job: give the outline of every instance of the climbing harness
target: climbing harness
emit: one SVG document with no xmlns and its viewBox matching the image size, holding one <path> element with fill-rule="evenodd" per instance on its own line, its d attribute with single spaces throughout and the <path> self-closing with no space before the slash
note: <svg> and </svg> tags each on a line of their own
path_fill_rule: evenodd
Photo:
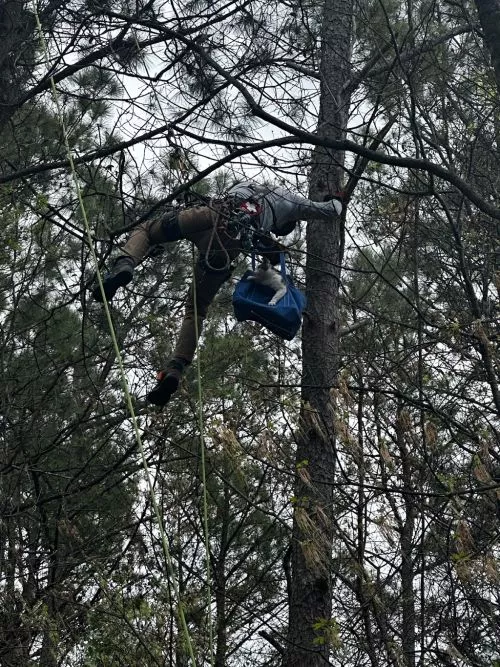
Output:
<svg viewBox="0 0 500 667">
<path fill-rule="evenodd" d="M 221 273 L 230 271 L 231 263 L 231 258 L 220 238 L 219 231 L 223 231 L 225 227 L 223 220 L 226 213 L 225 208 L 225 202 L 220 200 L 212 200 L 211 205 L 217 214 L 214 220 L 210 238 L 207 247 L 206 253 L 200 254 L 199 261 L 200 268 L 210 273 Z M 224 265 L 219 267 L 212 265 L 209 259 L 215 241 L 217 242 L 219 249 L 224 255 Z"/>
<path fill-rule="evenodd" d="M 257 202 L 248 200 L 241 203 L 236 207 L 233 207 L 227 224 L 227 232 L 232 236 L 239 236 L 242 248 L 245 252 L 250 252 L 253 247 L 253 238 L 256 231 L 258 231 L 259 226 L 258 224 L 262 210 L 262 206 Z"/>
<path fill-rule="evenodd" d="M 259 228 L 260 215 L 263 207 L 257 202 L 249 200 L 237 201 L 230 197 L 210 201 L 210 205 L 217 214 L 214 221 L 206 252 L 199 257 L 199 267 L 209 273 L 227 273 L 228 278 L 231 274 L 232 268 L 231 259 L 221 238 L 221 233 L 232 240 L 239 239 L 243 252 L 252 252 L 254 244 L 254 237 Z M 218 252 L 224 253 L 225 262 L 222 266 L 216 266 L 211 263 L 210 257 L 215 245 Z"/>
<path fill-rule="evenodd" d="M 286 294 L 274 305 L 268 305 L 274 293 L 271 288 L 249 279 L 255 270 L 255 253 L 252 253 L 252 271 L 246 271 L 235 288 L 232 300 L 235 316 L 238 321 L 244 321 L 251 320 L 259 323 L 280 337 L 286 340 L 292 340 L 299 330 L 302 320 L 302 313 L 306 305 L 306 297 L 299 289 L 295 287 L 291 278 L 286 271 L 285 257 L 282 251 L 280 255 L 281 274 L 287 286 Z"/>
</svg>

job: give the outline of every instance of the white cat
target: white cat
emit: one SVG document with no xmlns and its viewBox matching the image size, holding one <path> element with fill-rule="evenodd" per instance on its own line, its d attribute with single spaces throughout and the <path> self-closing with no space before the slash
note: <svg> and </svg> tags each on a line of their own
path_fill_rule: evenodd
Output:
<svg viewBox="0 0 500 667">
<path fill-rule="evenodd" d="M 269 287 L 275 291 L 274 296 L 270 300 L 268 305 L 276 305 L 279 300 L 283 298 L 287 291 L 287 286 L 285 281 L 280 273 L 271 267 L 269 260 L 267 258 L 263 258 L 263 260 L 257 267 L 252 276 L 248 276 L 248 280 L 252 280 L 262 285 Z"/>
</svg>

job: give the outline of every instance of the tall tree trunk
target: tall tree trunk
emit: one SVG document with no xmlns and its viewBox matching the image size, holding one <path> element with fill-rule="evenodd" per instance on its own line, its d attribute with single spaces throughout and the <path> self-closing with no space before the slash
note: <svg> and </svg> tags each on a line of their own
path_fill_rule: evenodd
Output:
<svg viewBox="0 0 500 667">
<path fill-rule="evenodd" d="M 296 481 L 291 563 L 292 571 L 290 591 L 288 640 L 283 662 L 284 667 L 324 666 L 330 651 L 330 641 L 335 628 L 331 621 L 331 556 L 334 536 L 333 523 L 333 487 L 335 468 L 335 439 L 330 389 L 337 384 L 338 364 L 338 296 L 341 264 L 343 253 L 343 218 L 328 223 L 317 221 L 308 223 L 306 276 L 308 305 L 303 330 L 303 367 L 301 423 L 296 455 L 298 476 Z M 350 100 L 343 97 L 342 90 L 350 71 L 352 20 L 352 4 L 346 0 L 325 0 L 322 33 L 320 108 L 317 131 L 319 136 L 337 139 L 344 137 Z M 315 152 L 310 180 L 310 197 L 320 202 L 340 188 L 344 154 L 319 147 Z"/>
<path fill-rule="evenodd" d="M 370 661 L 371 667 L 378 667 L 378 663 L 372 628 L 372 620 L 370 614 L 370 603 L 365 593 L 365 577 L 364 573 L 365 555 L 365 549 L 367 536 L 365 512 L 366 512 L 365 481 L 366 468 L 364 448 L 363 425 L 364 405 L 365 393 L 363 387 L 364 381 L 362 365 L 358 366 L 360 388 L 357 411 L 358 429 L 358 478 L 357 506 L 356 510 L 357 518 L 357 566 L 354 592 L 359 602 L 364 634 L 363 647 Z"/>
<path fill-rule="evenodd" d="M 500 0 L 475 0 L 475 4 L 478 11 L 479 19 L 482 28 L 485 43 L 490 53 L 495 75 L 496 83 L 499 96 L 500 96 Z"/>
<path fill-rule="evenodd" d="M 24 56 L 26 52 L 26 42 L 34 31 L 35 25 L 32 14 L 28 12 L 22 0 L 8 0 L 0 5 L 0 133 L 16 110 L 18 98 L 29 73 Z"/>
<path fill-rule="evenodd" d="M 416 619 L 414 581 L 414 549 L 413 542 L 416 512 L 414 497 L 409 493 L 404 495 L 405 515 L 404 521 L 401 527 L 400 543 L 401 547 L 401 595 L 402 617 L 402 648 L 405 659 L 404 664 L 408 667 L 415 667 L 416 643 L 416 633 L 415 629 Z M 396 431 L 399 451 L 401 456 L 403 481 L 404 487 L 410 492 L 412 488 L 412 471 L 411 458 L 405 440 L 405 435 L 402 423 L 402 417 L 400 412 L 396 426 Z"/>
<path fill-rule="evenodd" d="M 35 56 L 40 44 L 35 18 L 31 5 L 23 0 L 1 0 L 0 5 L 0 132 L 2 132 L 15 113 L 26 90 L 28 82 L 36 67 Z M 40 12 L 39 18 L 42 25 L 47 29 L 51 29 L 57 18 L 57 13 L 59 9 L 67 4 L 66 0 L 52 0 Z"/>
</svg>

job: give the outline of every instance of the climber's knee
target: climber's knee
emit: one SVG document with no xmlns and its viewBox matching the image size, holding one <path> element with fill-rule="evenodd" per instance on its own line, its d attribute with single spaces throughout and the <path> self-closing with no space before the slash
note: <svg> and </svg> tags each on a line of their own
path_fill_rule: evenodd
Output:
<svg viewBox="0 0 500 667">
<path fill-rule="evenodd" d="M 179 225 L 178 214 L 175 210 L 172 210 L 163 215 L 160 219 L 155 221 L 149 228 L 150 244 L 159 244 L 167 242 L 174 242 L 182 238 L 182 233 Z"/>
</svg>

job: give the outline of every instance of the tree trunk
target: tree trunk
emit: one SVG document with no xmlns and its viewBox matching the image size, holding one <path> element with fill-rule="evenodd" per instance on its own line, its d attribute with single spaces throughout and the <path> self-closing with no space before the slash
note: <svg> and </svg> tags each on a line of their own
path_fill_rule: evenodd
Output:
<svg viewBox="0 0 500 667">
<path fill-rule="evenodd" d="M 373 638 L 372 623 L 370 615 L 370 603 L 365 593 L 365 578 L 364 574 L 365 550 L 367 535 L 365 514 L 366 510 L 365 483 L 366 464 L 365 460 L 363 430 L 364 400 L 365 396 L 363 388 L 364 381 L 361 363 L 358 368 L 359 374 L 359 384 L 360 388 L 357 411 L 358 431 L 358 479 L 359 485 L 357 495 L 357 566 L 355 584 L 355 593 L 360 605 L 360 612 L 362 619 L 364 634 L 364 648 L 369 659 L 372 667 L 378 667 L 377 656 Z"/>
<path fill-rule="evenodd" d="M 331 620 L 331 555 L 333 544 L 333 487 L 335 468 L 335 439 L 330 389 L 337 384 L 338 364 L 338 296 L 341 264 L 343 253 L 343 223 L 337 218 L 330 222 L 316 221 L 308 223 L 306 275 L 308 306 L 303 328 L 303 364 L 301 425 L 297 446 L 296 458 L 298 475 L 296 481 L 291 563 L 292 571 L 290 591 L 288 640 L 283 662 L 284 667 L 324 666 L 329 654 L 335 627 Z M 325 0 L 323 18 L 320 76 L 320 108 L 317 131 L 319 136 L 337 139 L 344 138 L 349 102 L 342 95 L 343 85 L 349 76 L 352 26 L 352 4 L 344 0 Z M 312 199 L 321 201 L 340 188 L 344 155 L 338 152 L 319 148 L 315 151 L 310 180 L 310 195 Z"/>
<path fill-rule="evenodd" d="M 482 28 L 485 43 L 490 53 L 495 76 L 498 94 L 500 95 L 500 0 L 475 0 L 475 4 L 478 11 L 479 19 Z"/>
<path fill-rule="evenodd" d="M 414 550 L 413 543 L 416 509 L 413 496 L 409 493 L 404 495 L 405 518 L 402 526 L 400 540 L 401 550 L 401 595 L 402 617 L 402 648 L 405 659 L 405 666 L 410 667 L 415 667 L 416 630 L 415 632 L 416 617 L 414 582 Z M 396 430 L 399 451 L 401 457 L 403 481 L 404 487 L 410 492 L 412 488 L 412 468 L 410 455 L 405 440 L 405 434 L 401 422 L 401 415 L 399 415 Z"/>
<path fill-rule="evenodd" d="M 26 41 L 34 29 L 35 25 L 32 15 L 24 7 L 25 3 L 21 0 L 8 0 L 0 6 L 0 133 L 16 110 L 17 101 L 29 72 L 24 56 L 26 52 Z"/>
<path fill-rule="evenodd" d="M 2 132 L 17 110 L 31 76 L 36 67 L 35 56 L 40 44 L 35 18 L 30 5 L 22 0 L 1 0 L 0 5 L 0 132 Z M 64 0 L 52 0 L 39 15 L 41 24 L 47 29 L 51 29 L 56 19 L 58 10 L 68 3 Z"/>
</svg>

